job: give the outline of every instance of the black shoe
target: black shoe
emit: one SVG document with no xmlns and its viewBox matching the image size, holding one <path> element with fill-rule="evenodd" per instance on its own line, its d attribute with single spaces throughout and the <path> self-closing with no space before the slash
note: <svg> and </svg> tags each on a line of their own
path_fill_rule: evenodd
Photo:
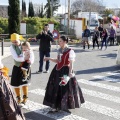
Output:
<svg viewBox="0 0 120 120">
<path fill-rule="evenodd" d="M 42 71 L 38 71 L 35 73 L 40 74 L 42 73 Z"/>
<path fill-rule="evenodd" d="M 71 111 L 67 110 L 62 110 L 64 111 L 71 114 Z"/>
</svg>

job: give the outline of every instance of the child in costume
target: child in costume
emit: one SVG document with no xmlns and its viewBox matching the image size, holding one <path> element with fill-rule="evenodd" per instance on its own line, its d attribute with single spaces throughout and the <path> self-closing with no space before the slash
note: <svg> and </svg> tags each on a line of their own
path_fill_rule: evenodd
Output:
<svg viewBox="0 0 120 120">
<path fill-rule="evenodd" d="M 11 82 L 11 86 L 13 86 L 16 94 L 17 100 L 17 102 L 20 104 L 21 103 L 25 104 L 27 102 L 28 94 L 28 85 L 30 81 L 31 77 L 31 71 L 29 68 L 29 74 L 26 79 L 28 80 L 24 81 L 23 82 L 24 76 L 23 72 L 21 68 L 22 63 L 29 59 L 31 64 L 34 62 L 34 53 L 32 52 L 30 56 L 24 56 L 24 55 L 20 57 L 20 56 L 22 53 L 22 46 L 21 46 L 22 44 L 20 40 L 21 37 L 19 37 L 21 36 L 15 33 L 14 33 L 12 34 L 11 35 L 11 39 L 12 45 L 10 47 L 11 54 L 14 60 L 14 64 L 12 72 Z M 21 98 L 21 92 L 20 87 L 22 88 L 23 94 L 23 98 Z"/>
<path fill-rule="evenodd" d="M 6 68 L 2 63 L 0 59 L 0 120 L 25 120 L 25 119 L 21 111 L 21 110 L 18 105 L 16 101 L 14 96 L 15 96 L 9 84 L 8 68 Z"/>
<path fill-rule="evenodd" d="M 31 62 L 30 61 L 30 57 L 33 52 L 31 48 L 30 47 L 30 43 L 29 42 L 25 42 L 23 43 L 22 44 L 22 55 L 21 53 L 20 57 L 23 56 L 28 57 L 28 61 L 27 59 L 26 61 L 22 63 L 21 68 L 23 72 L 24 77 L 23 75 L 23 81 L 26 81 L 28 76 L 29 76 L 30 72 Z"/>
</svg>

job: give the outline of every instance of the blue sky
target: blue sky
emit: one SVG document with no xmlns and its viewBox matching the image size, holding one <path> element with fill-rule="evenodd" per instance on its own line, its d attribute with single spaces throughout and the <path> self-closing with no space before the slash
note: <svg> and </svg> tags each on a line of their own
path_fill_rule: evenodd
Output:
<svg viewBox="0 0 120 120">
<path fill-rule="evenodd" d="M 101 0 L 103 1 L 105 6 L 107 7 L 111 7 L 118 8 L 119 7 L 120 9 L 120 0 Z M 58 11 L 60 12 L 58 13 L 64 13 L 65 11 L 64 4 L 65 6 L 65 0 L 60 0 L 61 4 L 62 4 L 61 9 L 60 7 Z M 38 3 L 36 4 L 40 3 L 44 3 L 45 4 L 47 0 L 30 0 L 34 3 Z M 8 0 L 0 0 L 0 5 L 8 5 Z M 29 0 L 25 0 L 27 4 L 29 1 Z M 74 0 L 71 0 L 72 3 Z M 19 0 L 21 1 L 23 0 Z M 66 1 L 67 1 L 68 0 L 66 0 Z"/>
</svg>

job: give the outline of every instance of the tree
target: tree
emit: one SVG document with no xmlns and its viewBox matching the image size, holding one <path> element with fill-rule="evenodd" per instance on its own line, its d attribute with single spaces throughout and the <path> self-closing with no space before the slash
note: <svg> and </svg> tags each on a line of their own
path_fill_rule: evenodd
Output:
<svg viewBox="0 0 120 120">
<path fill-rule="evenodd" d="M 22 17 L 26 17 L 26 4 L 24 0 L 22 0 Z"/>
<path fill-rule="evenodd" d="M 44 17 L 44 13 L 43 4 L 34 4 L 34 15 L 38 17 L 43 18 Z"/>
<path fill-rule="evenodd" d="M 54 16 L 54 12 L 58 10 L 58 7 L 60 7 L 60 0 L 47 0 L 47 2 L 44 8 L 46 11 L 45 13 L 47 17 L 48 18 L 52 17 L 53 14 Z M 50 2 L 54 1 L 53 2 L 53 3 Z"/>
<path fill-rule="evenodd" d="M 39 10 L 39 17 L 42 18 L 44 17 L 44 13 L 43 4 L 42 4 Z"/>
<path fill-rule="evenodd" d="M 104 11 L 105 7 L 103 5 L 102 0 L 77 0 L 73 2 L 71 6 L 71 12 L 72 14 L 76 14 L 80 11 L 87 12 L 91 12 L 89 11 L 93 12 L 97 12 L 101 13 L 101 11 Z"/>
<path fill-rule="evenodd" d="M 9 18 L 8 19 L 8 24 L 9 34 L 15 33 L 19 33 L 20 27 L 20 4 L 19 0 L 9 0 L 8 13 Z"/>
<path fill-rule="evenodd" d="M 105 9 L 103 12 L 104 16 L 108 17 L 110 14 L 114 14 L 114 11 L 110 9 Z"/>
<path fill-rule="evenodd" d="M 28 17 L 34 17 L 34 12 L 33 3 L 31 2 L 29 2 L 28 13 Z"/>
<path fill-rule="evenodd" d="M 120 16 L 120 9 L 117 15 L 119 18 Z"/>
</svg>

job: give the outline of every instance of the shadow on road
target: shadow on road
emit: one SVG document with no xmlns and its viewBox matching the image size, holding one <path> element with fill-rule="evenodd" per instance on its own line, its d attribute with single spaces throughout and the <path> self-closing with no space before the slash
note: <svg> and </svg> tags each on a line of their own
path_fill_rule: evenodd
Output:
<svg viewBox="0 0 120 120">
<path fill-rule="evenodd" d="M 72 114 L 63 111 L 52 113 L 50 113 L 48 114 L 49 109 L 47 108 L 42 108 L 44 109 L 39 109 L 34 111 L 28 112 L 24 114 L 27 119 L 25 120 L 52 120 L 61 119 L 70 115 Z"/>
<path fill-rule="evenodd" d="M 100 55 L 97 55 L 102 57 L 100 58 L 107 58 L 116 59 L 117 55 L 118 54 L 112 53 L 108 54 Z"/>
<path fill-rule="evenodd" d="M 83 74 L 90 74 L 103 72 L 112 71 L 112 72 L 115 71 L 120 70 L 120 66 L 109 66 L 111 67 L 106 67 L 98 68 L 88 69 L 79 71 L 75 71 L 76 75 Z"/>
</svg>

